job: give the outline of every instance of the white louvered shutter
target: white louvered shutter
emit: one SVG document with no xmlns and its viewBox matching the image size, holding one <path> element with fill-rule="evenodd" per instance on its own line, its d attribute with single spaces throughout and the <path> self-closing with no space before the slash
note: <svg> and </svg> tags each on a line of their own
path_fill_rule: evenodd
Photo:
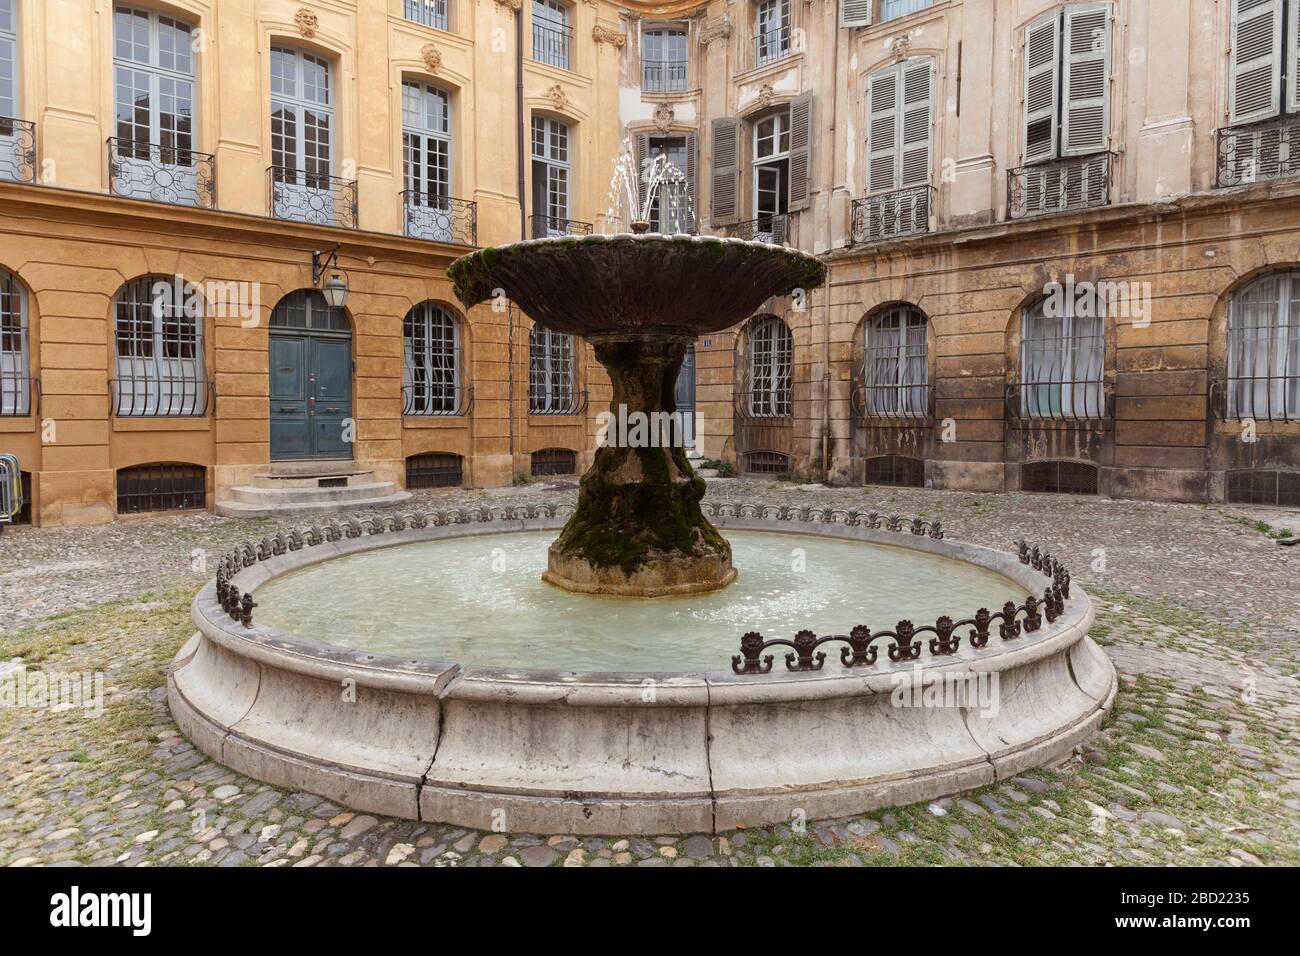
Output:
<svg viewBox="0 0 1300 956">
<path fill-rule="evenodd" d="M 810 191 L 813 94 L 804 93 L 792 101 L 790 107 L 789 168 L 789 186 L 788 209 L 792 212 L 807 209 L 810 203 Z"/>
<path fill-rule="evenodd" d="M 1229 123 L 1235 125 L 1272 117 L 1280 112 L 1281 88 L 1280 73 L 1282 58 L 1283 18 L 1282 0 L 1232 0 L 1231 47 L 1229 66 Z"/>
<path fill-rule="evenodd" d="M 1300 0 L 1290 4 L 1286 43 L 1288 80 L 1287 109 L 1291 112 L 1300 112 Z"/>
<path fill-rule="evenodd" d="M 857 27 L 870 25 L 872 21 L 872 10 L 873 0 L 840 0 L 839 21 L 841 27 Z"/>
<path fill-rule="evenodd" d="M 898 67 L 891 67 L 870 76 L 868 82 L 868 161 L 867 192 L 874 193 L 891 191 L 897 188 L 898 180 L 897 160 L 898 146 L 898 102 L 900 74 Z"/>
<path fill-rule="evenodd" d="M 1023 52 L 1024 96 L 1023 160 L 1026 164 L 1054 159 L 1058 156 L 1058 71 L 1060 57 L 1061 10 L 1026 28 Z"/>
<path fill-rule="evenodd" d="M 632 214 L 632 219 L 640 219 L 645 208 L 648 186 L 646 179 L 646 161 L 649 155 L 649 136 L 645 134 L 637 134 L 633 140 L 635 173 L 637 186 L 637 207 Z"/>
<path fill-rule="evenodd" d="M 1111 50 L 1110 4 L 1089 4 L 1067 7 L 1065 13 L 1063 71 L 1063 107 L 1062 155 L 1076 156 L 1103 151 L 1109 146 L 1109 77 Z"/>
<path fill-rule="evenodd" d="M 697 137 L 694 133 L 686 135 L 686 167 L 684 173 L 686 180 L 688 206 L 684 222 L 689 233 L 693 234 L 697 232 L 697 214 L 696 205 L 698 193 L 697 184 Z"/>
<path fill-rule="evenodd" d="M 932 90 L 932 60 L 906 61 L 901 67 L 900 176 L 900 188 L 929 184 L 931 171 Z"/>
<path fill-rule="evenodd" d="M 738 212 L 739 148 L 740 121 L 733 117 L 713 119 L 711 126 L 712 143 L 711 220 L 715 226 L 729 224 L 735 221 Z"/>
</svg>

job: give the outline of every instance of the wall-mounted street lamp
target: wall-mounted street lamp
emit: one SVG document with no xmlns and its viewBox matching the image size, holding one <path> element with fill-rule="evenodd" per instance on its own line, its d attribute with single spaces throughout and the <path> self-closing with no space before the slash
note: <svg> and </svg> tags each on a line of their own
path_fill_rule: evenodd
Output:
<svg viewBox="0 0 1300 956">
<path fill-rule="evenodd" d="M 349 292 L 347 281 L 340 272 L 334 271 L 320 289 L 328 305 L 333 308 L 341 308 L 345 305 Z M 326 272 L 338 268 L 338 252 L 341 245 L 336 245 L 327 255 L 319 251 L 312 252 L 312 284 L 317 287 Z"/>
</svg>

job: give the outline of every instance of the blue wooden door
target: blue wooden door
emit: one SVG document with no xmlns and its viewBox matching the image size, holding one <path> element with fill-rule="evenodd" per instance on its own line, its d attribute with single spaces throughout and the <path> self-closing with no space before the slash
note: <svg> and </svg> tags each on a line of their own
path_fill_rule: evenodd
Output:
<svg viewBox="0 0 1300 956">
<path fill-rule="evenodd" d="M 270 335 L 270 443 L 272 460 L 352 458 L 352 366 L 350 337 L 337 335 L 315 335 L 308 333 L 274 334 Z"/>
</svg>

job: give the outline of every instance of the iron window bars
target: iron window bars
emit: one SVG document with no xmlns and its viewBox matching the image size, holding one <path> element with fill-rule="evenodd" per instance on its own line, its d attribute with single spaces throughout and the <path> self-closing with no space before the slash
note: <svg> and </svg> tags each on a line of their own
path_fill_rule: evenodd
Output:
<svg viewBox="0 0 1300 956">
<path fill-rule="evenodd" d="M 568 449 L 551 448 L 533 452 L 530 459 L 530 474 L 534 477 L 540 477 L 566 475 L 574 475 L 577 470 L 577 457 L 576 452 Z"/>
<path fill-rule="evenodd" d="M 867 196 L 852 201 L 849 245 L 872 243 L 907 236 L 924 234 L 930 232 L 930 215 L 934 205 L 935 190 L 932 185 L 924 184 Z"/>
<path fill-rule="evenodd" d="M 1008 216 L 1013 219 L 1108 205 L 1110 200 L 1110 183 L 1113 172 L 1114 154 L 1109 151 L 1090 155 L 1019 167 L 1008 171 Z"/>
<path fill-rule="evenodd" d="M 530 332 L 529 412 L 533 415 L 576 415 L 585 403 L 585 395 L 580 405 L 576 384 L 575 357 L 575 340 L 572 335 L 553 331 L 535 324 Z"/>
<path fill-rule="evenodd" d="M 1047 300 L 1042 300 L 1024 311 L 1022 322 L 1020 381 L 1008 385 L 1006 396 L 1009 417 L 1014 421 L 1041 423 L 1105 423 L 1112 418 L 1110 406 L 1111 387 L 1104 379 L 1105 350 L 1104 335 L 1105 320 L 1099 313 L 1091 316 L 1075 314 L 1077 306 L 1070 306 L 1059 316 L 1047 314 Z M 1101 307 L 1098 301 L 1095 311 L 1100 312 Z"/>
<path fill-rule="evenodd" d="M 1217 131 L 1216 170 L 1216 187 L 1224 188 L 1286 178 L 1300 174 L 1300 116 L 1291 115 L 1252 124 L 1236 127 L 1222 128 Z"/>
<path fill-rule="evenodd" d="M 1283 507 L 1300 507 L 1300 472 L 1272 470 L 1245 469 L 1228 472 L 1226 478 L 1226 498 L 1228 502 Z"/>
<path fill-rule="evenodd" d="M 472 401 L 472 387 L 465 386 L 460 322 L 452 313 L 435 303 L 427 302 L 416 306 L 409 311 L 403 321 L 403 414 L 409 416 L 454 416 L 466 414 Z"/>
<path fill-rule="evenodd" d="M 533 60 L 566 70 L 570 69 L 570 55 L 574 29 L 558 19 L 543 19 L 538 14 L 539 3 L 534 3 L 532 28 Z M 549 10 L 551 5 L 546 5 Z"/>
<path fill-rule="evenodd" d="M 188 285 L 177 287 L 177 279 L 147 276 L 125 284 L 115 298 L 115 377 L 109 380 L 111 414 L 121 417 L 202 417 L 209 413 L 214 395 L 213 384 L 206 380 L 203 346 L 203 319 L 196 292 Z"/>
<path fill-rule="evenodd" d="M 406 462 L 406 489 L 411 490 L 460 486 L 463 482 L 463 458 L 456 454 L 429 453 L 407 457 Z"/>
<path fill-rule="evenodd" d="M 174 463 L 159 463 L 120 469 L 117 473 L 117 513 L 129 514 L 162 511 L 206 509 L 206 469 L 202 466 Z"/>
<path fill-rule="evenodd" d="M 405 226 L 405 234 L 409 237 L 430 241 L 469 246 L 477 246 L 477 202 L 421 192 L 417 190 L 405 190 L 401 194 Z"/>
<path fill-rule="evenodd" d="M 749 378 L 745 391 L 746 399 L 744 405 L 751 418 L 783 418 L 792 415 L 792 380 L 793 336 L 787 324 L 775 316 L 767 316 L 752 323 L 748 333 L 749 357 Z"/>
<path fill-rule="evenodd" d="M 1227 337 L 1226 383 L 1216 382 L 1211 385 L 1211 406 L 1224 421 L 1300 421 L 1300 271 L 1261 276 L 1236 292 L 1230 301 Z"/>
<path fill-rule="evenodd" d="M 176 205 L 183 205 L 209 209 L 215 208 L 216 170 L 216 156 L 191 150 L 113 137 L 107 140 L 108 154 L 109 188 L 113 195 Z"/>
<path fill-rule="evenodd" d="M 1070 460 L 1046 460 L 1021 463 L 1021 490 L 1027 492 L 1091 495 L 1098 494 L 1099 473 L 1096 466 L 1090 463 Z"/>
<path fill-rule="evenodd" d="M 928 422 L 932 416 L 931 403 L 933 388 L 929 383 L 928 322 L 923 313 L 912 307 L 897 305 L 868 321 L 864 330 L 864 353 L 859 382 L 853 392 L 851 400 L 858 418 L 862 420 L 879 420 L 887 423 L 914 424 Z"/>
<path fill-rule="evenodd" d="M 357 181 L 281 166 L 273 166 L 268 169 L 271 211 L 274 218 L 321 225 L 357 228 Z"/>
<path fill-rule="evenodd" d="M 684 91 L 688 84 L 688 60 L 684 59 L 642 59 L 642 87 L 644 92 L 654 93 Z"/>
<path fill-rule="evenodd" d="M 0 270 L 0 417 L 25 417 L 33 413 L 33 404 L 39 406 L 39 382 L 30 375 L 30 353 L 26 296 L 25 291 L 11 274 Z"/>
<path fill-rule="evenodd" d="M 36 123 L 14 118 L 0 116 L 0 180 L 32 184 L 36 182 Z"/>
<path fill-rule="evenodd" d="M 924 487 L 925 460 L 912 456 L 888 454 L 869 457 L 864 464 L 864 484 L 897 487 Z"/>
</svg>

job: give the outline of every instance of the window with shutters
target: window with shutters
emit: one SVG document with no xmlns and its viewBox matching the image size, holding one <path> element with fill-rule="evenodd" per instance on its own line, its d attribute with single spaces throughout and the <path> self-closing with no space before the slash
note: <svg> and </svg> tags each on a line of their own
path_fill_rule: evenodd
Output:
<svg viewBox="0 0 1300 956">
<path fill-rule="evenodd" d="M 648 187 L 647 176 L 653 172 L 658 181 L 653 193 L 649 196 L 649 213 L 650 231 L 667 234 L 692 233 L 696 232 L 694 215 L 695 171 L 695 137 L 691 135 L 661 137 L 640 136 L 637 142 L 637 160 L 640 171 L 640 203 L 644 204 Z"/>
<path fill-rule="evenodd" d="M 931 59 L 911 59 L 871 74 L 867 84 L 867 197 L 853 204 L 853 242 L 869 242 L 929 231 L 932 202 L 932 158 L 934 79 L 934 65 Z"/>
<path fill-rule="evenodd" d="M 740 238 L 782 244 L 788 236 L 787 214 L 808 208 L 811 195 L 812 94 L 801 94 L 786 108 L 765 114 L 749 122 L 750 197 L 753 218 L 733 225 L 731 233 Z M 715 121 L 714 219 L 718 225 L 719 190 L 726 190 L 728 196 L 734 195 L 733 183 L 739 176 L 739 168 L 726 167 L 720 180 L 717 167 L 719 124 Z M 731 137 L 730 121 L 724 121 L 721 132 Z"/>
<path fill-rule="evenodd" d="M 1227 338 L 1227 414 L 1231 420 L 1252 419 L 1258 421 L 1300 421 L 1300 270 L 1266 275 L 1251 282 L 1233 294 L 1230 304 Z"/>
<path fill-rule="evenodd" d="M 1227 127 L 1219 131 L 1217 185 L 1224 187 L 1282 178 L 1300 173 L 1300 0 L 1230 0 L 1231 8 L 1227 118 Z"/>
<path fill-rule="evenodd" d="M 688 89 L 688 34 L 685 25 L 657 26 L 644 29 L 641 35 L 642 89 L 650 93 L 681 91 Z"/>
<path fill-rule="evenodd" d="M 1029 25 L 1024 31 L 1023 46 L 1022 166 L 1009 173 L 1008 214 L 1015 217 L 1103 205 L 1109 201 L 1112 160 L 1110 152 L 1111 8 L 1110 3 L 1076 3 L 1064 5 Z"/>
<path fill-rule="evenodd" d="M 788 210 L 790 134 L 789 111 L 782 111 L 757 121 L 753 126 L 753 205 L 755 216 L 760 222 L 758 230 L 771 232 L 770 222 L 776 217 L 784 216 Z"/>
<path fill-rule="evenodd" d="M 750 414 L 755 417 L 788 417 L 791 413 L 793 338 L 788 325 L 777 316 L 767 315 L 754 320 L 749 327 L 748 342 L 750 352 L 748 402 Z"/>
<path fill-rule="evenodd" d="M 1097 421 L 1106 418 L 1104 378 L 1105 350 L 1103 300 L 1094 296 L 1080 296 L 1076 301 L 1066 297 L 1058 306 L 1055 299 L 1045 298 L 1023 311 L 1021 335 L 1021 380 L 1019 384 L 1019 412 L 1023 418 L 1080 421 Z"/>
</svg>

